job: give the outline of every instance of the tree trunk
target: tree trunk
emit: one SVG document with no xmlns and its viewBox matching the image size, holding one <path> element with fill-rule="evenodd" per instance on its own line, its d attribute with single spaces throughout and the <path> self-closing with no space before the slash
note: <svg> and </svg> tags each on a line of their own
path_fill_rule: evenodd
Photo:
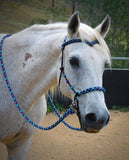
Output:
<svg viewBox="0 0 129 160">
<path fill-rule="evenodd" d="M 76 1 L 72 0 L 72 15 L 75 11 L 75 2 Z"/>
<path fill-rule="evenodd" d="M 52 0 L 52 7 L 56 6 L 55 5 L 55 0 Z"/>
</svg>

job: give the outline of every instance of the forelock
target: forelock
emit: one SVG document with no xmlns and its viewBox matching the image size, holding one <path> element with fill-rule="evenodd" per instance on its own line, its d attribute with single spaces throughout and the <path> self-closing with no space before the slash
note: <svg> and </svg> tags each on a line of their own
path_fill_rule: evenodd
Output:
<svg viewBox="0 0 129 160">
<path fill-rule="evenodd" d="M 103 54 L 104 54 L 108 61 L 109 65 L 111 65 L 111 57 L 109 49 L 105 41 L 102 37 L 96 30 L 85 24 L 81 23 L 80 26 L 79 31 L 79 35 L 82 40 L 87 40 L 91 42 L 97 40 L 98 40 L 99 44 L 100 45 L 95 45 L 96 49 L 97 49 Z"/>
</svg>

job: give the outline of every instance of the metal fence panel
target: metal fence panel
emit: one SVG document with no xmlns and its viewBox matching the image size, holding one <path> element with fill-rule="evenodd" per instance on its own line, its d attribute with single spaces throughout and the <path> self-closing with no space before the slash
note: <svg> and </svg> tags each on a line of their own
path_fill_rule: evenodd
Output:
<svg viewBox="0 0 129 160">
<path fill-rule="evenodd" d="M 106 70 L 104 73 L 103 80 L 103 84 L 106 90 L 105 97 L 107 106 L 110 108 L 115 105 L 120 106 L 129 106 L 129 70 L 126 70 L 115 69 L 111 70 Z"/>
</svg>

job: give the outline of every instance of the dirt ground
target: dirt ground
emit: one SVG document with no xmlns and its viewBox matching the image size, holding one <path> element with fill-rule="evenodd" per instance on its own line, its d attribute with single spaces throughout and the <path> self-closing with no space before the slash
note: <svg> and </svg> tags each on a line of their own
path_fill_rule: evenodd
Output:
<svg viewBox="0 0 129 160">
<path fill-rule="evenodd" d="M 73 131 L 67 128 L 62 124 L 50 131 L 37 131 L 34 137 L 33 143 L 29 155 L 28 160 L 129 160 L 129 112 L 128 112 L 111 111 L 111 119 L 109 125 L 101 130 L 99 133 L 95 134 L 90 134 L 83 132 Z M 42 126 L 47 126 L 53 122 L 55 122 L 57 119 L 56 115 L 51 113 L 46 116 L 43 122 Z M 2 144 L 0 144 L 0 160 L 7 160 L 7 152 L 6 147 Z M 66 120 L 72 125 L 76 127 L 80 126 L 79 125 L 76 115 L 70 115 Z"/>
</svg>

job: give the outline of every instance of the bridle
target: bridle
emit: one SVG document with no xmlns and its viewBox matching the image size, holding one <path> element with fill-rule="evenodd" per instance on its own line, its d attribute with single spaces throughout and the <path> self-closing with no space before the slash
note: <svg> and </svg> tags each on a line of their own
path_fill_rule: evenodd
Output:
<svg viewBox="0 0 129 160">
<path fill-rule="evenodd" d="M 9 83 L 8 76 L 7 78 L 6 70 L 4 64 L 2 53 L 2 49 L 3 43 L 5 39 L 11 36 L 12 35 L 6 35 L 1 39 L 0 44 L 0 63 L 2 71 L 7 87 L 14 102 L 17 108 L 21 114 L 30 124 L 39 129 L 44 130 L 50 130 L 52 129 L 62 122 L 69 128 L 77 131 L 81 131 L 81 128 L 76 128 L 71 126 L 63 120 L 69 115 L 72 114 L 77 110 L 77 114 L 80 121 L 80 115 L 78 102 L 77 97 L 90 92 L 95 91 L 101 91 L 105 92 L 105 89 L 102 87 L 94 87 L 83 90 L 79 92 L 76 92 L 76 91 L 69 81 L 64 71 L 63 60 L 63 53 L 66 46 L 72 43 L 81 42 L 83 41 L 80 39 L 75 39 L 67 41 L 66 42 L 66 37 L 62 45 L 62 53 L 61 66 L 60 71 L 61 69 L 59 81 L 59 86 L 60 84 L 62 74 L 65 79 L 67 84 L 69 85 L 70 89 L 74 92 L 75 96 L 74 97 L 74 101 L 70 107 L 72 107 L 67 110 L 67 112 L 65 112 L 63 116 L 60 115 L 55 106 L 50 96 L 50 94 L 48 94 L 48 98 L 54 110 L 59 118 L 55 123 L 47 127 L 43 127 L 34 123 L 24 112 L 21 108 L 13 92 Z M 89 42 L 90 41 L 86 41 L 84 42 L 90 46 L 94 46 L 93 45 L 100 42 L 97 41 Z"/>
<path fill-rule="evenodd" d="M 97 86 L 82 90 L 82 91 L 77 92 L 73 86 L 72 86 L 65 73 L 64 68 L 63 60 L 64 58 L 64 51 L 65 47 L 69 45 L 69 44 L 76 43 L 84 42 L 85 43 L 91 47 L 92 47 L 96 44 L 99 44 L 98 40 L 97 40 L 90 42 L 86 40 L 82 41 L 81 39 L 74 39 L 66 41 L 67 37 L 65 37 L 64 42 L 63 42 L 61 50 L 62 50 L 61 65 L 60 70 L 59 85 L 60 86 L 62 76 L 63 74 L 63 76 L 66 81 L 66 82 L 70 88 L 74 93 L 74 101 L 71 106 L 74 111 L 75 111 L 75 109 L 77 110 L 77 114 L 80 115 L 79 111 L 79 107 L 78 103 L 79 105 L 77 98 L 78 97 L 82 95 L 86 94 L 93 91 L 100 91 L 105 92 L 105 89 L 102 87 Z"/>
</svg>

